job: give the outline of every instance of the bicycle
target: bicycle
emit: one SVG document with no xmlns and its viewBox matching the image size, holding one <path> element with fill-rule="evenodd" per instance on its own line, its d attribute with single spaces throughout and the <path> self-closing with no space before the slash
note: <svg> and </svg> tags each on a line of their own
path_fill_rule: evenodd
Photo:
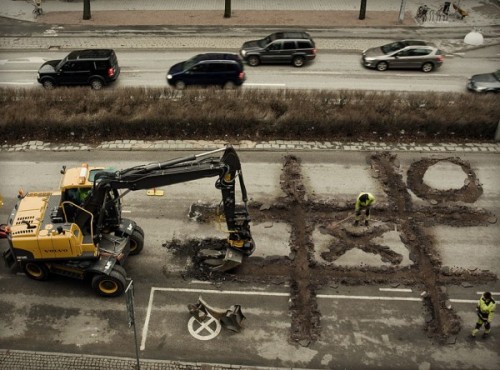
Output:
<svg viewBox="0 0 500 370">
<path fill-rule="evenodd" d="M 427 12 L 429 11 L 429 7 L 425 5 L 419 6 L 417 13 L 415 19 L 416 17 L 417 22 L 422 23 L 424 23 L 427 19 Z"/>
<path fill-rule="evenodd" d="M 35 19 L 39 16 L 42 15 L 43 15 L 43 10 L 41 6 L 41 0 L 33 0 L 33 4 L 34 8 L 32 12 Z"/>
</svg>

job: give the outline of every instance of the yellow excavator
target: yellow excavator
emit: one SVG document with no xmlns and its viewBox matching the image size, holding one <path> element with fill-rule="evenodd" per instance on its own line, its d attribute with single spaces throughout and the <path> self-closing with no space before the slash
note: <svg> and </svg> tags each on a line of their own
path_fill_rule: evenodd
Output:
<svg viewBox="0 0 500 370">
<path fill-rule="evenodd" d="M 233 147 L 228 146 L 216 150 L 174 159 L 160 163 L 153 163 L 116 171 L 99 167 L 90 167 L 84 163 L 81 167 L 61 170 L 62 178 L 59 191 L 20 193 L 18 201 L 10 215 L 7 224 L 2 226 L 3 236 L 8 239 L 9 247 L 2 255 L 9 267 L 18 265 L 30 279 L 46 280 L 51 273 L 82 279 L 90 279 L 93 289 L 101 296 L 112 297 L 121 295 L 126 287 L 126 272 L 123 265 L 128 256 L 140 253 L 144 246 L 144 230 L 133 221 L 122 217 L 121 200 L 129 191 L 155 188 L 210 177 L 218 177 L 214 186 L 222 192 L 221 206 L 228 229 L 227 245 L 225 250 L 211 250 L 203 252 L 208 267 L 217 271 L 229 271 L 242 263 L 243 259 L 253 253 L 255 246 L 250 230 L 246 190 L 239 158 Z M 238 182 L 243 203 L 236 204 L 236 183 Z"/>
</svg>

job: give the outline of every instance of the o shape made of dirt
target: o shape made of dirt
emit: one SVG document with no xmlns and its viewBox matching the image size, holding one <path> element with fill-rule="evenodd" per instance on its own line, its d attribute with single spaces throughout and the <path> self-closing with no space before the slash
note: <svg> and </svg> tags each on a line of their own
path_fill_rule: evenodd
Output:
<svg viewBox="0 0 500 370">
<path fill-rule="evenodd" d="M 422 159 L 411 164 L 407 174 L 407 186 L 419 197 L 426 200 L 440 203 L 447 202 L 455 202 L 460 201 L 468 203 L 473 203 L 481 196 L 483 190 L 476 176 L 469 163 L 454 157 L 439 159 Z M 424 183 L 424 175 L 431 166 L 439 162 L 445 161 L 450 162 L 461 167 L 467 177 L 466 183 L 459 189 L 454 189 L 440 190 L 432 188 Z"/>
</svg>

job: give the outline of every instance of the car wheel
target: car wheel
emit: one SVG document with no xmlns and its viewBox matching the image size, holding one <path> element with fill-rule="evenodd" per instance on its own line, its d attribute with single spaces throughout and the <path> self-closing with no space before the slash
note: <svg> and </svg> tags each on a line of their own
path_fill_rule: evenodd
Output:
<svg viewBox="0 0 500 370">
<path fill-rule="evenodd" d="M 430 72 L 434 69 L 434 65 L 432 63 L 428 62 L 422 65 L 422 71 L 426 73 Z"/>
<path fill-rule="evenodd" d="M 93 90 L 100 90 L 103 86 L 103 82 L 101 80 L 97 79 L 93 79 L 92 81 L 91 79 L 90 85 Z"/>
<path fill-rule="evenodd" d="M 28 277 L 32 279 L 40 281 L 47 280 L 49 275 L 49 271 L 48 269 L 44 264 L 40 263 L 30 262 L 25 262 L 27 263 L 23 263 L 22 268 L 27 277 Z"/>
<path fill-rule="evenodd" d="M 293 58 L 292 63 L 295 67 L 301 67 L 305 64 L 305 60 L 304 57 L 298 56 Z"/>
<path fill-rule="evenodd" d="M 254 67 L 259 65 L 260 63 L 260 58 L 257 56 L 250 56 L 248 59 L 248 63 L 249 65 Z"/>
<path fill-rule="evenodd" d="M 175 85 L 176 89 L 181 90 L 185 89 L 186 87 L 186 85 L 184 81 L 180 80 L 175 83 Z"/>
<path fill-rule="evenodd" d="M 236 86 L 234 82 L 232 81 L 228 81 L 224 84 L 223 88 L 227 90 L 233 90 Z"/>
<path fill-rule="evenodd" d="M 43 79 L 42 85 L 45 89 L 49 90 L 54 89 L 55 85 L 53 81 L 49 79 L 45 79 L 44 81 Z"/>
<path fill-rule="evenodd" d="M 376 65 L 376 69 L 379 71 L 386 71 L 388 68 L 388 63 L 386 62 L 380 62 Z"/>
</svg>

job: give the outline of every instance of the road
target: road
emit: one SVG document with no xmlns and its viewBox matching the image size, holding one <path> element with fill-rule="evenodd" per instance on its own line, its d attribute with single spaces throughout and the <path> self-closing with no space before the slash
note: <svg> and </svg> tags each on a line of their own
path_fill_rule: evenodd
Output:
<svg viewBox="0 0 500 370">
<path fill-rule="evenodd" d="M 464 279 L 453 284 L 446 284 L 446 275 L 441 275 L 439 287 L 447 295 L 464 328 L 443 346 L 425 332 L 430 315 L 421 299 L 421 292 L 431 287 L 418 280 L 407 285 L 404 280 L 369 281 L 376 268 L 387 271 L 392 265 L 377 252 L 368 253 L 356 247 L 340 256 L 333 265 L 325 260 L 330 236 L 321 232 L 321 226 L 331 221 L 330 212 L 320 213 L 324 220 L 316 223 L 311 235 L 315 258 L 318 264 L 341 275 L 318 286 L 314 293 L 319 314 L 319 337 L 298 344 L 289 343 L 295 314 L 291 307 L 293 273 L 268 280 L 240 274 L 239 279 L 201 281 L 184 274 L 190 257 L 179 257 L 163 244 L 173 239 L 184 241 L 194 238 L 225 237 L 217 225 L 196 223 L 186 217 L 190 205 L 200 203 L 218 204 L 221 196 L 214 187 L 215 178 L 166 187 L 163 197 L 148 197 L 143 190 L 125 196 L 124 216 L 136 220 L 146 231 L 146 245 L 143 253 L 130 259 L 126 265 L 129 276 L 134 279 L 136 319 L 142 358 L 258 366 L 327 369 L 335 368 L 434 369 L 466 368 L 497 369 L 500 362 L 498 336 L 472 344 L 464 340 L 475 320 L 474 305 L 482 290 L 500 291 L 500 282 L 479 283 L 459 274 Z M 102 299 L 95 296 L 88 283 L 54 277 L 48 282 L 35 282 L 0 265 L 0 348 L 134 357 L 133 331 L 128 326 L 124 299 Z M 492 154 L 455 153 L 464 163 L 466 172 L 448 160 L 448 155 L 425 154 L 401 152 L 397 154 L 399 169 L 393 174 L 395 180 L 401 174 L 406 184 L 412 164 L 422 159 L 444 159 L 428 169 L 424 176 L 425 183 L 439 191 L 462 188 L 468 173 L 475 173 L 484 191 L 473 203 L 458 203 L 460 211 L 453 211 L 448 222 L 444 211 L 450 204 L 433 206 L 409 190 L 415 212 L 410 218 L 419 219 L 420 210 L 431 207 L 433 223 L 421 219 L 415 227 L 423 227 L 432 244 L 429 253 L 435 253 L 444 267 L 476 271 L 489 270 L 498 276 L 500 272 L 499 223 L 470 225 L 459 213 L 475 215 L 477 209 L 496 216 L 500 211 L 500 158 Z M 388 215 L 391 190 L 371 170 L 369 152 L 273 152 L 245 151 L 240 153 L 250 201 L 272 206 L 284 194 L 281 179 L 285 154 L 293 154 L 300 159 L 302 179 L 309 201 L 315 204 L 348 203 L 361 191 L 370 189 L 379 199 L 373 212 L 374 222 L 384 223 Z M 21 186 L 28 191 L 48 190 L 57 187 L 61 165 L 77 166 L 84 162 L 119 168 L 169 159 L 190 153 L 168 152 L 39 152 L 11 153 L 1 152 L 0 157 L 0 189 L 6 205 L 0 210 L 0 219 L 5 220 L 16 201 L 17 190 Z M 251 208 L 253 235 L 258 248 L 248 262 L 262 261 L 260 275 L 280 258 L 290 258 L 293 230 L 289 213 L 285 212 L 271 222 L 259 208 Z M 224 309 L 239 303 L 246 317 L 244 330 L 239 334 L 224 330 L 213 340 L 199 341 L 189 334 L 187 305 L 196 302 L 200 295 L 213 306 Z M 413 265 L 412 258 L 400 233 L 403 220 L 388 222 L 392 228 L 376 238 L 377 245 L 386 246 L 401 258 L 398 269 Z M 346 267 L 365 275 L 366 281 L 353 283 Z M 332 217 L 346 215 L 337 209 L 331 211 Z M 6 250 L 6 240 L 0 240 L 0 250 Z M 456 220 L 462 220 L 465 226 L 457 227 Z M 310 209 L 305 217 L 315 216 Z"/>
<path fill-rule="evenodd" d="M 359 89 L 363 90 L 464 92 L 467 79 L 473 74 L 490 72 L 498 69 L 500 60 L 493 46 L 490 51 L 482 51 L 482 57 L 476 57 L 473 51 L 460 56 L 448 55 L 442 68 L 429 74 L 417 71 L 391 70 L 382 73 L 366 69 L 360 65 L 360 55 L 355 53 L 320 52 L 316 60 L 305 67 L 300 69 L 289 66 L 272 66 L 246 67 L 247 80 L 244 88 L 331 89 Z M 112 88 L 128 86 L 149 86 L 162 87 L 166 85 L 165 77 L 170 66 L 191 57 L 199 51 L 121 51 L 117 52 L 122 71 L 118 81 Z M 68 52 L 33 51 L 17 52 L 3 52 L 0 58 L 0 86 L 41 88 L 36 81 L 36 74 L 39 67 L 46 60 L 63 58 Z M 234 53 L 238 50 L 228 50 Z"/>
</svg>

